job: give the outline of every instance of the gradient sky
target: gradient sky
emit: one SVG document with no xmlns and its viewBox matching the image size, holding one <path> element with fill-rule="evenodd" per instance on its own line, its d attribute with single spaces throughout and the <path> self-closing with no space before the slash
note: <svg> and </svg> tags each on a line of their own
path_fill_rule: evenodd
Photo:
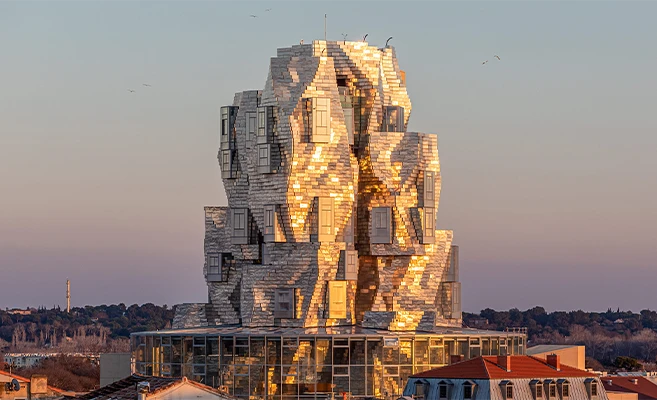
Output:
<svg viewBox="0 0 657 400">
<path fill-rule="evenodd" d="M 414 107 L 409 130 L 438 133 L 443 182 L 438 227 L 453 230 L 460 247 L 464 310 L 542 306 L 549 310 L 656 309 L 657 265 L 657 158 L 657 31 L 655 2 L 241 2 L 0 2 L 0 308 L 65 304 L 65 279 L 72 279 L 72 304 L 204 302 L 207 295 L 202 273 L 204 205 L 226 205 L 217 159 L 219 106 L 231 103 L 235 91 L 262 88 L 274 49 L 323 37 L 323 14 L 328 13 L 328 39 L 359 39 L 367 32 L 370 43 L 382 46 L 391 35 Z"/>
</svg>

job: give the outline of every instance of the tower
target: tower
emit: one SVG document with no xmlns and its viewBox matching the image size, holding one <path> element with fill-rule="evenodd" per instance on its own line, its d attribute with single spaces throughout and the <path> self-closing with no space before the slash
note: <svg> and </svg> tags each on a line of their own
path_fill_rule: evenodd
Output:
<svg viewBox="0 0 657 400">
<path fill-rule="evenodd" d="M 67 313 L 70 313 L 70 280 L 67 279 L 66 284 L 66 291 L 67 309 L 66 307 Z"/>
</svg>

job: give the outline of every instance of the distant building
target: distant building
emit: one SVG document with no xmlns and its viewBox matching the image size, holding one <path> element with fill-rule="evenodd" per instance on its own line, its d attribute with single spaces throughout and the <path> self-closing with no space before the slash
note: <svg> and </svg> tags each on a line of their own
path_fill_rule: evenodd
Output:
<svg viewBox="0 0 657 400">
<path fill-rule="evenodd" d="M 514 400 L 607 400 L 608 398 L 597 375 L 561 364 L 559 356 L 554 355 L 545 360 L 529 356 L 484 356 L 414 375 L 409 380 L 404 391 L 404 397 L 426 400 L 473 400 L 477 399 Z"/>
<path fill-rule="evenodd" d="M 131 360 L 131 353 L 109 353 L 100 355 L 100 386 L 103 387 L 130 376 L 134 373 Z"/>
<path fill-rule="evenodd" d="M 562 365 L 566 365 L 583 370 L 586 369 L 585 362 L 585 346 L 575 345 L 538 345 L 527 348 L 527 355 L 533 356 L 538 358 L 545 359 L 551 354 L 555 354 L 560 356 Z"/>
<path fill-rule="evenodd" d="M 148 377 L 136 374 L 109 385 L 83 395 L 75 397 L 76 400 L 179 400 L 187 399 L 202 400 L 226 400 L 231 399 L 231 396 L 205 385 L 189 380 L 185 377 L 181 378 Z"/>
<path fill-rule="evenodd" d="M 73 353 L 8 353 L 4 355 L 4 361 L 13 367 L 18 368 L 29 368 L 37 365 L 47 358 L 59 356 L 67 356 L 88 359 L 93 365 L 98 365 L 99 361 L 99 354 Z"/>
<path fill-rule="evenodd" d="M 657 400 L 657 386 L 654 381 L 643 376 L 607 376 L 602 378 L 602 382 L 606 391 L 611 394 L 609 398 L 611 400 L 623 400 L 630 399 L 633 394 L 637 400 Z"/>
<path fill-rule="evenodd" d="M 31 315 L 33 311 L 33 309 L 28 309 L 30 308 L 26 309 L 16 309 L 6 310 L 7 313 L 14 315 Z"/>
<path fill-rule="evenodd" d="M 45 399 L 55 399 L 71 393 L 47 385 L 47 377 L 42 375 L 34 375 L 29 379 L 2 371 L 0 371 L 0 400 L 22 400 Z"/>
</svg>

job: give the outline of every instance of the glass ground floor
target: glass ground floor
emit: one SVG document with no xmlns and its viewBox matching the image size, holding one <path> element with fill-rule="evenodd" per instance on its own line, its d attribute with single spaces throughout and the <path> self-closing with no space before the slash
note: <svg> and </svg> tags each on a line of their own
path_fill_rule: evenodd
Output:
<svg viewBox="0 0 657 400">
<path fill-rule="evenodd" d="M 506 355 L 525 354 L 526 336 L 520 332 L 503 332 L 448 328 L 436 328 L 436 332 L 396 332 L 351 326 L 327 328 L 262 328 L 226 327 L 183 329 L 136 333 L 131 338 L 136 372 L 147 375 L 164 376 L 183 376 L 226 391 L 239 398 L 275 400 L 320 399 L 346 397 L 367 397 L 390 399 L 400 395 L 409 376 L 416 373 L 445 365 L 462 356 L 466 359 L 484 355 Z"/>
</svg>

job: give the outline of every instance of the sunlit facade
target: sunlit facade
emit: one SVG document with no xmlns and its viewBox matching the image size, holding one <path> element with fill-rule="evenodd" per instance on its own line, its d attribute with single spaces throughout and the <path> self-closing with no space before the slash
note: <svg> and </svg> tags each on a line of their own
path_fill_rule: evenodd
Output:
<svg viewBox="0 0 657 400">
<path fill-rule="evenodd" d="M 461 329 L 461 291 L 458 250 L 451 231 L 435 229 L 441 184 L 436 135 L 406 131 L 411 112 L 404 72 L 400 70 L 393 47 L 377 48 L 365 42 L 315 42 L 279 49 L 271 61 L 265 88 L 237 93 L 232 104 L 220 108 L 218 161 L 229 205 L 205 207 L 205 264 L 203 270 L 208 286 L 208 303 L 177 305 L 172 331 L 133 334 L 133 347 L 138 370 L 147 374 L 186 376 L 220 387 L 239 397 L 283 399 L 346 393 L 351 396 L 388 397 L 400 394 L 407 376 L 449 362 L 456 356 L 470 357 L 485 354 L 524 354 L 524 334 Z"/>
</svg>

